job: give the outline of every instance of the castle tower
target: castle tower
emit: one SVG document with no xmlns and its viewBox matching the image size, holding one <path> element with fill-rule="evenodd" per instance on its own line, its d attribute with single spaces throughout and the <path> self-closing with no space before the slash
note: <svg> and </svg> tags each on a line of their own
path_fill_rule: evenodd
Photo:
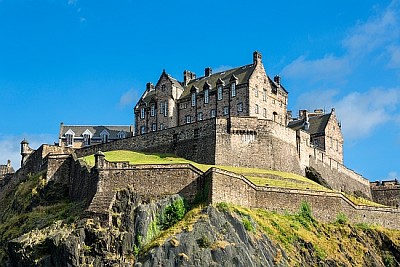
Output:
<svg viewBox="0 0 400 267">
<path fill-rule="evenodd" d="M 24 165 L 27 159 L 32 152 L 32 150 L 29 146 L 29 142 L 24 138 L 24 140 L 20 143 L 21 145 L 21 152 L 20 152 L 22 157 L 21 162 L 21 168 Z"/>
</svg>

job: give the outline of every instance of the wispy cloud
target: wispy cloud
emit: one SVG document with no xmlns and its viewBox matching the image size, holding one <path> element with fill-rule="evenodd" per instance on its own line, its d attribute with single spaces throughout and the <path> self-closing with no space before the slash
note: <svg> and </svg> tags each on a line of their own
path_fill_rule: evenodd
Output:
<svg viewBox="0 0 400 267">
<path fill-rule="evenodd" d="M 378 126 L 386 123 L 390 121 L 396 122 L 399 118 L 400 114 L 400 88 L 384 89 L 381 88 L 377 89 L 373 89 L 363 92 L 353 92 L 343 96 L 339 96 L 339 91 L 334 89 L 321 91 L 317 90 L 299 96 L 297 106 L 310 109 L 310 107 L 319 108 L 324 108 L 328 111 L 334 107 L 338 116 L 342 123 L 342 130 L 346 140 L 354 140 L 368 136 Z"/>
<path fill-rule="evenodd" d="M 20 152 L 20 142 L 25 138 L 29 142 L 29 146 L 34 149 L 37 149 L 40 145 L 45 144 L 53 144 L 56 139 L 53 135 L 48 134 L 32 135 L 4 135 L 0 134 L 0 164 L 6 164 L 7 160 L 11 160 L 11 163 L 14 169 L 18 169 L 20 166 L 21 157 Z"/>
<path fill-rule="evenodd" d="M 232 66 L 225 65 L 221 65 L 213 69 L 213 73 L 216 73 L 225 71 L 230 69 L 234 69 L 233 68 Z"/>
<path fill-rule="evenodd" d="M 137 90 L 131 89 L 127 91 L 120 97 L 119 105 L 122 109 L 123 108 L 127 106 L 132 106 L 138 101 L 139 97 Z"/>
<path fill-rule="evenodd" d="M 67 4 L 68 2 L 68 5 L 76 5 L 77 1 L 78 0 L 68 0 Z"/>
</svg>

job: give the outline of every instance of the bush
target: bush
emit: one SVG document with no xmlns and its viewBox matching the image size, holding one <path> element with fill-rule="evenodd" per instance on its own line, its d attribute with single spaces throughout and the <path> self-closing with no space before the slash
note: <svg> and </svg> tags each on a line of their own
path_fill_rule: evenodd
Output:
<svg viewBox="0 0 400 267">
<path fill-rule="evenodd" d="M 184 217 L 186 211 L 184 203 L 182 199 L 180 198 L 172 203 L 171 205 L 167 206 L 165 210 L 162 215 L 162 217 L 160 221 L 162 223 L 160 223 L 163 229 L 166 229 L 170 227 L 179 221 Z"/>
<path fill-rule="evenodd" d="M 304 201 L 301 204 L 300 208 L 299 213 L 298 215 L 303 218 L 309 221 L 313 222 L 314 220 L 313 215 L 312 217 L 312 212 L 311 207 L 308 202 Z"/>
<path fill-rule="evenodd" d="M 219 211 L 223 212 L 227 212 L 229 211 L 229 207 L 227 203 L 225 202 L 220 202 L 219 204 L 218 202 L 216 206 Z"/>
<path fill-rule="evenodd" d="M 247 231 L 254 232 L 255 228 L 254 230 L 254 227 L 249 218 L 243 218 L 242 222 L 244 226 L 244 227 Z"/>
<path fill-rule="evenodd" d="M 346 214 L 342 213 L 344 212 L 339 212 L 336 217 L 336 221 L 335 222 L 339 224 L 343 224 L 342 225 L 347 223 L 348 222 L 348 218 L 347 218 Z"/>
<path fill-rule="evenodd" d="M 383 262 L 386 267 L 392 267 L 396 266 L 396 262 L 394 257 L 390 254 L 391 253 L 386 251 L 382 256 L 382 258 Z"/>
</svg>

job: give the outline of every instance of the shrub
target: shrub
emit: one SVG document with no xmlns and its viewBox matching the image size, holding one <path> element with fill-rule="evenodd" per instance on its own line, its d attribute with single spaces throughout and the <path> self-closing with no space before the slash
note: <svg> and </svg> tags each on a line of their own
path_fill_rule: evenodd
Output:
<svg viewBox="0 0 400 267">
<path fill-rule="evenodd" d="M 396 266 L 396 262 L 394 257 L 389 253 L 391 252 L 386 251 L 382 256 L 382 258 L 383 262 L 386 267 L 392 267 Z"/>
<path fill-rule="evenodd" d="M 314 221 L 314 218 L 312 216 L 312 212 L 311 207 L 308 202 L 304 201 L 301 204 L 300 208 L 299 213 L 298 215 L 303 218 L 310 221 Z"/>
<path fill-rule="evenodd" d="M 254 230 L 254 227 L 249 218 L 243 218 L 242 222 L 244 226 L 244 227 L 247 231 L 254 232 L 255 228 Z"/>
<path fill-rule="evenodd" d="M 346 214 L 342 213 L 344 212 L 339 212 L 336 217 L 336 221 L 335 222 L 339 224 L 343 224 L 342 225 L 347 223 L 348 222 L 348 218 L 347 218 Z"/>
<path fill-rule="evenodd" d="M 207 236 L 206 235 L 202 235 L 202 237 L 201 238 L 197 240 L 197 244 L 198 244 L 200 248 L 206 248 L 210 247 L 211 243 Z"/>
<path fill-rule="evenodd" d="M 167 206 L 162 215 L 162 217 L 160 221 L 162 223 L 160 223 L 163 229 L 166 229 L 170 227 L 179 221 L 184 217 L 186 211 L 184 203 L 182 199 L 180 198 L 173 202 L 171 205 Z"/>
<path fill-rule="evenodd" d="M 219 211 L 223 212 L 227 212 L 229 211 L 229 207 L 227 203 L 225 202 L 221 202 L 216 204 L 218 205 L 216 206 Z"/>
</svg>

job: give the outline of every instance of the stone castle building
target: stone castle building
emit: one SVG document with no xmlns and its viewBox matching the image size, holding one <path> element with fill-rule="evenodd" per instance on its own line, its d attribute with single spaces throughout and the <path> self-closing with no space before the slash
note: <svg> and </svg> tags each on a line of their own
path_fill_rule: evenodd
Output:
<svg viewBox="0 0 400 267">
<path fill-rule="evenodd" d="M 322 109 L 311 112 L 302 109 L 297 119 L 291 119 L 291 112 L 287 111 L 288 97 L 288 92 L 281 83 L 281 78 L 277 75 L 272 79 L 268 76 L 263 65 L 261 53 L 255 51 L 253 55 L 253 63 L 213 74 L 211 68 L 205 68 L 204 76 L 197 78 L 195 73 L 185 70 L 183 78 L 181 82 L 167 74 L 164 70 L 155 86 L 152 82 L 147 83 L 146 90 L 134 108 L 135 120 L 135 135 L 141 135 L 214 118 L 228 118 L 228 131 L 231 131 L 231 117 L 249 117 L 272 121 L 285 127 L 287 126 L 295 131 L 300 129 L 311 134 L 307 144 L 319 148 L 336 161 L 343 164 L 343 138 L 340 125 L 333 109 L 331 113 L 325 114 Z"/>
</svg>

